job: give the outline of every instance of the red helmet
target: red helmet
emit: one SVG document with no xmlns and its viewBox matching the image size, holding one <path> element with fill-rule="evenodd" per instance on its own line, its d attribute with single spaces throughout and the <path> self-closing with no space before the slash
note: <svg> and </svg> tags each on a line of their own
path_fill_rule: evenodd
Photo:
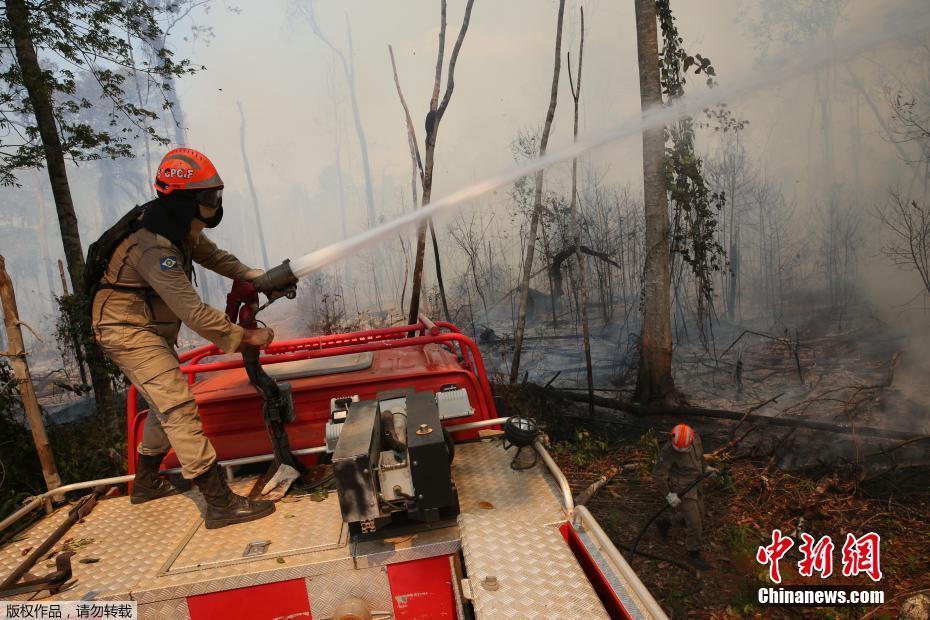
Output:
<svg viewBox="0 0 930 620">
<path fill-rule="evenodd" d="M 166 195 L 176 190 L 199 190 L 223 187 L 223 182 L 212 162 L 203 154 L 196 150 L 188 148 L 176 148 L 165 155 L 161 162 L 157 171 L 154 187 L 160 194 Z"/>
<path fill-rule="evenodd" d="M 693 444 L 695 435 L 694 430 L 689 426 L 685 424 L 677 424 L 672 430 L 670 439 L 672 446 L 676 451 L 685 452 L 689 450 Z"/>
</svg>

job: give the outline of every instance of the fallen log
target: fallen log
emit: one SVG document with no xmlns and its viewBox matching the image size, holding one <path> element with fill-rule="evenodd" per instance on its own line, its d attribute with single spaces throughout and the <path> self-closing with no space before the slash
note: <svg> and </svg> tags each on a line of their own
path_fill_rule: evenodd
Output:
<svg viewBox="0 0 930 620">
<path fill-rule="evenodd" d="M 852 425 L 793 418 L 789 418 L 710 408 L 694 407 L 685 405 L 647 406 L 615 398 L 611 398 L 594 395 L 593 405 L 643 416 L 650 415 L 671 415 L 694 418 L 699 417 L 731 420 L 739 422 L 751 422 L 783 427 L 825 431 L 833 433 L 899 440 L 908 440 L 920 437 L 920 433 L 876 427 Z M 589 394 L 555 391 L 568 400 L 589 403 Z"/>
<path fill-rule="evenodd" d="M 930 440 L 930 435 L 922 435 L 913 437 L 895 445 L 887 449 L 883 449 L 877 452 L 865 455 L 861 458 L 866 459 L 887 455 L 898 449 L 906 446 L 915 443 L 927 440 Z"/>
<path fill-rule="evenodd" d="M 638 466 L 635 462 L 612 467 L 580 493 L 577 496 L 574 500 L 574 505 L 584 505 L 604 486 L 614 478 L 618 474 L 622 471 L 628 471 L 636 468 Z"/>
<path fill-rule="evenodd" d="M 707 457 L 713 459 L 733 448 L 741 441 L 752 432 L 759 427 L 754 426 L 750 426 L 738 437 L 732 439 L 723 446 L 711 452 L 706 454 Z"/>
<path fill-rule="evenodd" d="M 583 505 L 588 501 L 619 472 L 620 468 L 615 466 L 609 469 L 605 474 L 601 476 L 580 493 L 578 495 L 574 500 L 575 506 Z"/>
</svg>

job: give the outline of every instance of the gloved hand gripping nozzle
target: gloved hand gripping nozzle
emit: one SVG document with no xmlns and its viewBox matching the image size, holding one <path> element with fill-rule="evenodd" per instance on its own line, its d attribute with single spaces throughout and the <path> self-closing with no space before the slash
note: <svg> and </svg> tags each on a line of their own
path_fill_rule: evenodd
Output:
<svg viewBox="0 0 930 620">
<path fill-rule="evenodd" d="M 293 299 L 296 295 L 296 285 L 298 280 L 291 270 L 289 259 L 285 259 L 281 264 L 271 269 L 252 281 L 257 290 L 265 294 L 270 302 L 283 296 Z"/>
</svg>

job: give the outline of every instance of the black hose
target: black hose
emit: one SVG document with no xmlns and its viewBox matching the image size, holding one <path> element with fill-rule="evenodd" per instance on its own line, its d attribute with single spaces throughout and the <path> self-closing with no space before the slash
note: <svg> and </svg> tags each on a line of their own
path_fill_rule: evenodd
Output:
<svg viewBox="0 0 930 620">
<path fill-rule="evenodd" d="M 694 573 L 694 567 L 682 561 L 665 556 L 643 551 L 638 551 L 638 554 L 642 557 L 664 562 L 682 569 L 688 572 Z M 630 551 L 631 548 L 618 543 L 617 547 L 626 551 Z"/>
<path fill-rule="evenodd" d="M 0 584 L 0 589 L 6 589 L 11 587 L 36 564 L 38 560 L 54 547 L 57 543 L 68 531 L 74 525 L 87 516 L 97 503 L 99 492 L 95 491 L 81 498 L 69 509 L 67 518 L 41 543 L 33 549 L 26 559 L 18 566 Z"/>
<path fill-rule="evenodd" d="M 527 465 L 519 465 L 517 461 L 523 449 L 528 446 L 518 446 L 518 449 L 510 464 L 511 469 L 518 471 L 522 471 L 531 469 L 536 466 L 538 459 L 538 454 L 536 450 L 532 448 L 533 456 L 533 461 Z"/>
<path fill-rule="evenodd" d="M 257 347 L 249 347 L 241 351 L 246 371 L 251 384 L 259 391 L 263 399 L 264 422 L 271 442 L 277 466 L 273 462 L 269 471 L 275 471 L 279 465 L 287 464 L 302 474 L 307 469 L 295 458 L 290 449 L 288 436 L 284 426 L 286 414 L 289 405 L 287 397 L 273 378 L 266 373 L 259 362 L 259 351 Z"/>
<path fill-rule="evenodd" d="M 652 523 L 666 510 L 672 506 L 666 501 L 662 508 L 651 517 L 640 531 L 633 544 L 630 549 L 630 561 L 631 565 L 635 560 L 637 549 L 640 542 L 644 534 Z M 700 475 L 677 494 L 681 498 L 701 482 L 707 478 L 718 473 L 717 471 L 709 471 Z"/>
</svg>

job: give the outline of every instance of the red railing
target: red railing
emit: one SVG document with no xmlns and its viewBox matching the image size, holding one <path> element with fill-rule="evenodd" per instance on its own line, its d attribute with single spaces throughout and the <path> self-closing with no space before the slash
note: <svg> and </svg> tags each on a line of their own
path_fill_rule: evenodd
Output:
<svg viewBox="0 0 930 620">
<path fill-rule="evenodd" d="M 422 314 L 417 324 L 290 340 L 273 343 L 259 360 L 262 365 L 267 365 L 309 359 L 330 357 L 352 353 L 439 344 L 447 347 L 457 355 L 464 369 L 477 377 L 481 410 L 488 420 L 497 416 L 491 389 L 482 357 L 475 342 L 463 334 L 453 324 L 443 321 L 432 322 Z M 188 375 L 189 382 L 193 385 L 198 374 L 240 368 L 244 367 L 242 358 L 203 363 L 204 359 L 224 354 L 219 348 L 211 343 L 180 354 L 181 371 Z M 127 422 L 131 454 L 141 434 L 140 428 L 146 416 L 139 413 L 137 406 L 137 392 L 134 384 L 127 392 Z M 129 472 L 134 472 L 134 460 L 129 458 Z"/>
</svg>

